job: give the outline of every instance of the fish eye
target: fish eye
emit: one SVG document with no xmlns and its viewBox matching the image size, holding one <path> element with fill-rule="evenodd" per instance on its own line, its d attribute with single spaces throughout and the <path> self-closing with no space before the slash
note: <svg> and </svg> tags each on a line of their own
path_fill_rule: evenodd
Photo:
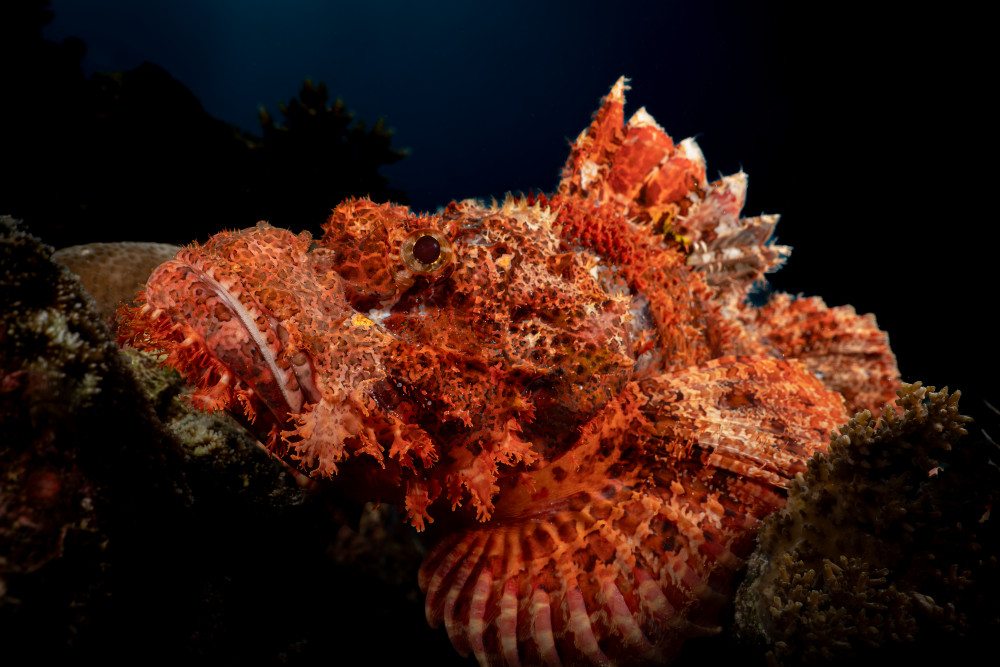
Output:
<svg viewBox="0 0 1000 667">
<path fill-rule="evenodd" d="M 400 252 L 400 257 L 406 267 L 415 273 L 426 274 L 437 272 L 451 262 L 454 256 L 453 246 L 448 238 L 437 230 L 429 229 L 422 229 L 409 234 L 403 241 Z"/>
</svg>

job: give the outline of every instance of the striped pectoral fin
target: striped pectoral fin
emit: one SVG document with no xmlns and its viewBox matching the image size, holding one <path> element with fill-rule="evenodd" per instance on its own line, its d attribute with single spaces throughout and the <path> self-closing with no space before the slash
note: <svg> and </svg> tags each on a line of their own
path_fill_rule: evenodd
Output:
<svg viewBox="0 0 1000 667">
<path fill-rule="evenodd" d="M 675 373 L 640 381 L 640 392 L 646 399 L 640 410 L 653 425 L 658 437 L 651 440 L 664 448 L 658 453 L 677 462 L 688 461 L 689 465 L 662 465 L 655 471 L 664 484 L 672 482 L 673 471 L 681 471 L 702 481 L 706 488 L 716 487 L 716 498 L 706 493 L 705 502 L 730 506 L 734 495 L 740 498 L 751 493 L 782 495 L 788 480 L 805 469 L 805 463 L 815 452 L 824 450 L 831 434 L 847 417 L 842 396 L 830 390 L 801 362 L 754 356 L 727 356 Z M 676 481 L 688 488 L 690 481 L 678 475 Z M 783 504 L 783 496 L 766 502 Z"/>
<path fill-rule="evenodd" d="M 443 622 L 456 649 L 464 655 L 474 654 L 481 665 L 560 664 L 625 664 L 638 661 L 660 662 L 672 658 L 686 638 L 715 632 L 714 620 L 706 623 L 726 599 L 714 589 L 719 562 L 699 550 L 703 530 L 689 517 L 656 495 L 640 503 L 635 489 L 616 484 L 614 493 L 581 493 L 533 516 L 497 522 L 446 537 L 428 556 L 420 571 L 420 587 L 427 592 L 426 613 L 432 627 Z M 734 557 L 728 563 L 737 566 L 741 561 Z"/>
</svg>

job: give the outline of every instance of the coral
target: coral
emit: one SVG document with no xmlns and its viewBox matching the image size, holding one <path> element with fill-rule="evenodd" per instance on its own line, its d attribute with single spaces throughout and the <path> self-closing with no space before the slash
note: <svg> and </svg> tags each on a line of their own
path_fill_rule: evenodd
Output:
<svg viewBox="0 0 1000 667">
<path fill-rule="evenodd" d="M 341 99 L 329 104 L 326 83 L 315 84 L 307 78 L 298 96 L 279 108 L 285 122 L 279 124 L 264 108 L 260 110 L 262 139 L 251 138 L 250 168 L 254 179 L 242 204 L 244 210 L 260 219 L 267 219 L 279 225 L 303 221 L 314 221 L 313 231 L 318 231 L 318 225 L 336 205 L 348 197 L 363 195 L 375 201 L 405 201 L 405 193 L 388 187 L 388 180 L 377 172 L 381 166 L 397 162 L 407 155 L 406 150 L 396 150 L 391 147 L 392 132 L 380 117 L 369 131 L 363 121 L 356 121 Z"/>
<path fill-rule="evenodd" d="M 99 314 L 111 321 L 120 303 L 129 303 L 143 286 L 154 268 L 175 255 L 179 248 L 170 244 L 131 242 L 94 243 L 62 248 L 53 253 L 52 259 L 66 267 L 75 274 L 94 301 Z"/>
<path fill-rule="evenodd" d="M 877 424 L 869 411 L 860 412 L 834 435 L 827 455 L 817 454 L 790 488 L 786 507 L 766 520 L 761 529 L 757 554 L 759 572 L 740 593 L 743 631 L 761 636 L 771 645 L 772 661 L 789 665 L 879 658 L 873 649 L 903 644 L 916 656 L 944 655 L 988 638 L 1000 625 L 998 552 L 1000 533 L 990 515 L 1000 493 L 999 451 L 991 442 L 963 439 L 969 419 L 958 412 L 959 394 L 915 384 L 903 384 L 894 410 L 887 406 Z"/>
<path fill-rule="evenodd" d="M 363 509 L 317 488 L 306 488 L 227 415 L 196 412 L 180 396 L 185 387 L 175 372 L 162 368 L 158 359 L 128 349 L 119 353 L 108 328 L 72 274 L 50 260 L 51 250 L 6 217 L 0 218 L 0 435 L 0 662 L 13 665 L 41 661 L 126 661 L 145 652 L 190 664 L 214 664 L 234 660 L 327 660 L 329 628 L 340 628 L 341 636 L 374 644 L 383 632 L 370 618 L 420 618 L 415 574 L 421 548 L 411 539 L 397 539 L 400 521 L 383 512 L 378 523 L 366 518 L 362 533 L 349 535 Z M 255 620 L 282 607 L 314 607 L 316 597 L 355 596 L 359 602 L 349 610 L 327 605 L 306 623 L 297 615 L 272 620 L 263 634 Z M 307 574 L 311 587 L 290 586 L 285 567 L 274 566 L 286 558 Z M 396 632 L 404 641 L 426 630 L 419 622 Z M 397 663 L 404 653 L 386 646 L 379 655 Z M 368 557 L 377 547 L 385 552 L 379 560 Z"/>
<path fill-rule="evenodd" d="M 79 286 L 67 272 L 48 260 L 51 250 L 23 231 L 16 221 L 0 216 L 0 312 L 4 313 L 0 342 L 0 423 L 3 435 L 0 462 L 4 474 L 0 482 L 0 627 L 25 642 L 39 641 L 44 645 L 65 646 L 92 618 L 90 613 L 106 608 L 110 593 L 104 574 L 110 515 L 107 490 L 100 472 L 105 465 L 95 460 L 93 452 L 76 449 L 92 420 L 107 417 L 106 408 L 117 392 L 113 383 L 123 373 L 106 324 L 94 317 Z M 4 642 L 4 651 L 13 650 L 10 642 Z"/>
<path fill-rule="evenodd" d="M 742 175 L 707 182 L 703 157 L 692 139 L 675 144 L 643 109 L 624 122 L 624 78 L 617 82 L 573 147 L 558 189 L 552 196 L 508 197 L 501 203 L 454 202 L 433 215 L 415 215 L 407 207 L 349 198 L 334 210 L 318 239 L 263 223 L 189 246 L 155 270 L 137 304 L 122 312 L 121 341 L 160 354 L 193 385 L 192 405 L 238 414 L 275 454 L 312 477 L 330 479 L 360 499 L 395 501 L 419 530 L 434 524 L 437 541 L 420 570 L 428 620 L 445 624 L 456 649 L 486 663 L 669 661 L 688 637 L 713 634 L 733 576 L 750 549 L 757 521 L 784 504 L 785 487 L 844 419 L 844 377 L 851 378 L 854 402 L 884 401 L 896 380 L 895 361 L 873 319 L 809 300 L 810 317 L 788 317 L 792 302 L 755 310 L 746 295 L 789 251 L 768 242 L 775 217 L 739 219 L 747 182 Z M 845 374 L 813 375 L 810 367 L 847 366 Z"/>
<path fill-rule="evenodd" d="M 58 45 L 42 38 L 41 27 L 53 18 L 44 1 L 5 1 L 0 22 L 0 76 L 5 102 L 0 109 L 1 181 L 0 212 L 26 220 L 32 232 L 59 246 L 96 242 L 149 241 L 185 242 L 215 230 L 243 227 L 263 217 L 281 224 L 311 225 L 316 232 L 331 208 L 348 195 L 367 195 L 377 200 L 405 200 L 403 193 L 392 189 L 377 170 L 402 158 L 405 153 L 391 148 L 391 133 L 380 120 L 370 129 L 352 119 L 342 102 L 327 106 L 325 86 L 305 82 L 299 99 L 281 107 L 288 119 L 281 125 L 264 112 L 259 133 L 243 131 L 207 114 L 193 93 L 164 69 L 147 62 L 130 71 L 84 75 L 80 65 L 86 49 L 79 39 L 68 39 Z"/>
</svg>

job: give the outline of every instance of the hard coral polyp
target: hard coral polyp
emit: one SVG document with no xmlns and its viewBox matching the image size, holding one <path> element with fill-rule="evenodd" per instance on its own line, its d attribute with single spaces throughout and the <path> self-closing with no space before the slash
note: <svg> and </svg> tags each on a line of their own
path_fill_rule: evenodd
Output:
<svg viewBox="0 0 1000 667">
<path fill-rule="evenodd" d="M 747 179 L 743 173 L 708 183 L 702 154 L 692 139 L 675 144 L 643 109 L 624 123 L 624 79 L 620 79 L 574 145 L 556 194 L 506 199 L 503 203 L 453 202 L 435 215 L 415 215 L 404 207 L 351 199 L 336 208 L 317 241 L 266 226 L 222 234 L 161 267 L 148 282 L 145 305 L 131 311 L 122 336 L 138 344 L 168 351 L 168 360 L 198 385 L 196 400 L 254 413 L 273 450 L 313 475 L 345 477 L 369 499 L 398 500 L 419 529 L 450 505 L 457 512 L 420 571 L 430 623 L 444 622 L 456 648 L 486 664 L 590 664 L 667 662 L 688 636 L 715 632 L 716 617 L 762 517 L 784 504 L 786 486 L 847 416 L 843 396 L 876 409 L 898 383 L 894 359 L 874 321 L 811 299 L 805 311 L 783 296 L 762 310 L 749 305 L 747 291 L 787 257 L 789 249 L 768 242 L 777 216 L 740 219 Z"/>
</svg>

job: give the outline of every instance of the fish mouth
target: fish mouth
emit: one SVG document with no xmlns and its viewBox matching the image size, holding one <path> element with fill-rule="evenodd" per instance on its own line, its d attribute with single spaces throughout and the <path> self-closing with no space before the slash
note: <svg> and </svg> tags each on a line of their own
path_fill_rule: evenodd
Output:
<svg viewBox="0 0 1000 667">
<path fill-rule="evenodd" d="M 245 289 L 237 278 L 219 276 L 221 272 L 201 261 L 189 251 L 181 251 L 176 258 L 159 266 L 151 276 L 137 306 L 124 312 L 118 340 L 139 348 L 165 353 L 164 364 L 177 369 L 194 388 L 187 401 L 204 412 L 226 409 L 243 414 L 245 426 L 271 445 L 278 445 L 280 428 L 308 404 L 320 400 L 309 355 L 289 346 L 290 335 L 286 328 Z"/>
</svg>

